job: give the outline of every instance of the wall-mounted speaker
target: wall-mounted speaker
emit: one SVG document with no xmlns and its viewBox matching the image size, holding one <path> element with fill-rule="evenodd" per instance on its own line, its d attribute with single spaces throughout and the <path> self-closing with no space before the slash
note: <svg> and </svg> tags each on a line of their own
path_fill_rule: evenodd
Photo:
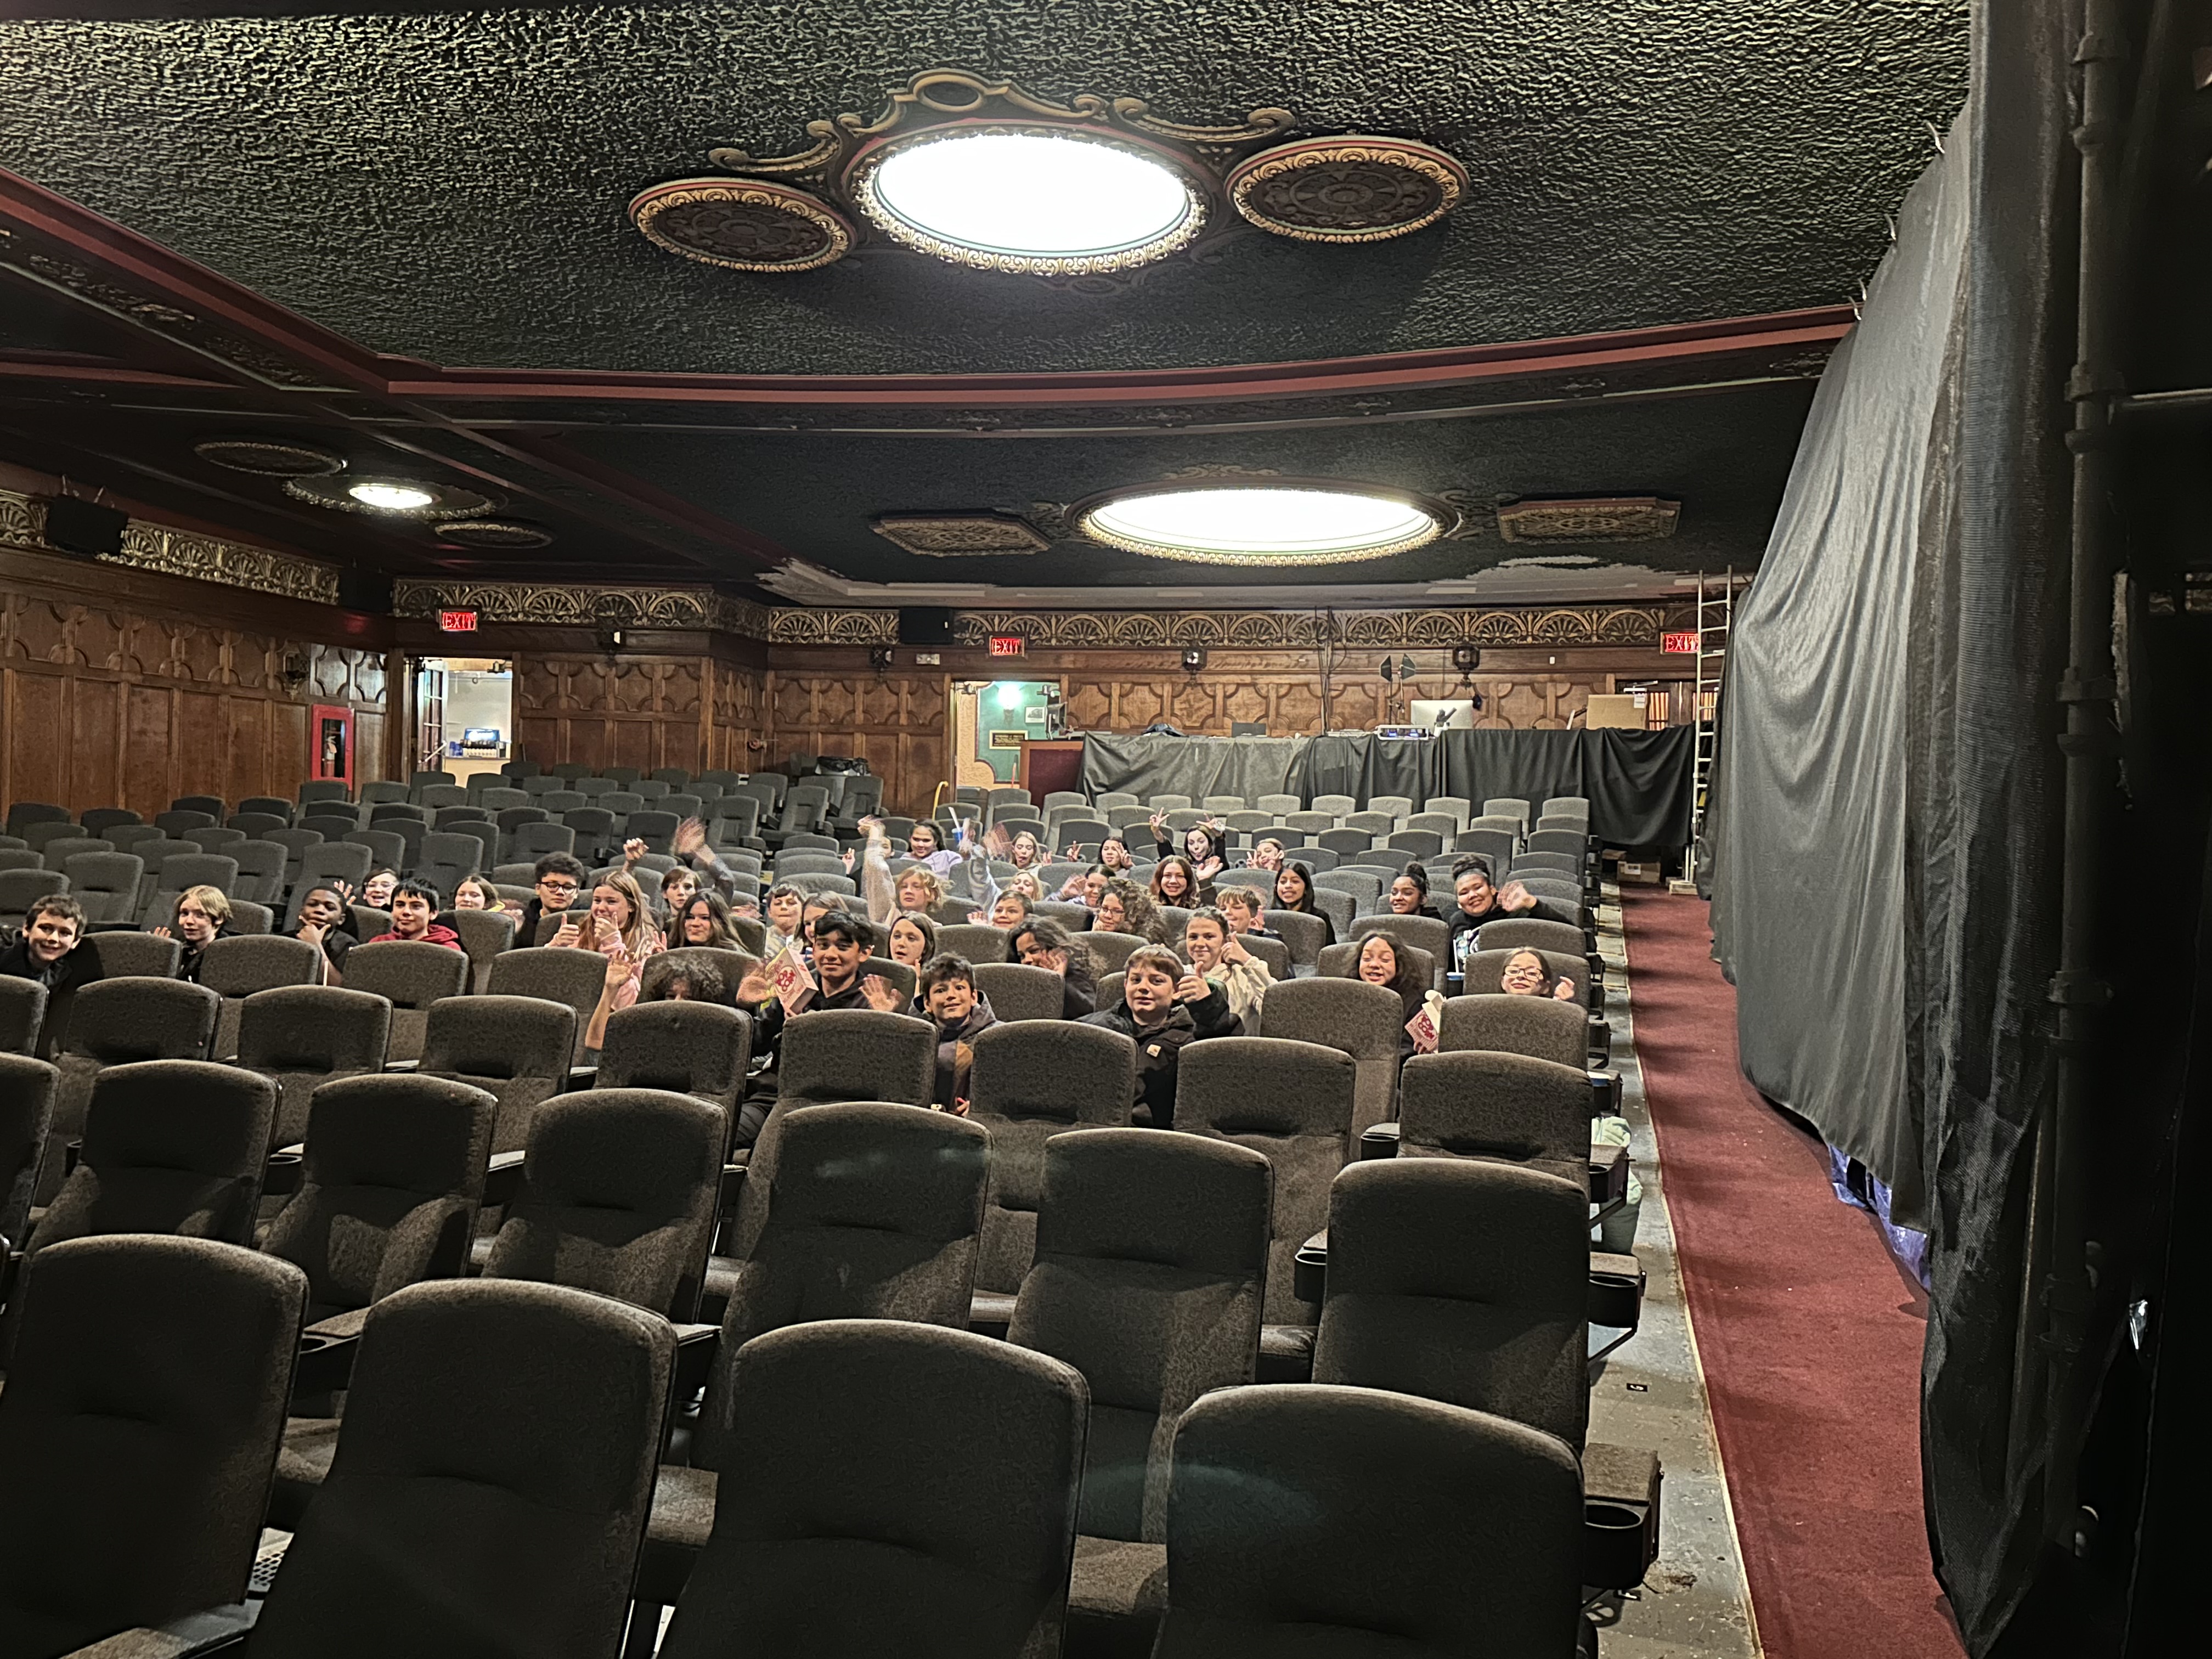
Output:
<svg viewBox="0 0 2212 1659">
<path fill-rule="evenodd" d="M 907 607 L 898 612 L 898 644 L 910 646 L 947 646 L 952 643 L 953 611 L 943 608 Z"/>
<path fill-rule="evenodd" d="M 339 604 L 343 608 L 373 614 L 390 614 L 393 603 L 393 582 L 389 574 L 348 567 L 338 573 Z"/>
<path fill-rule="evenodd" d="M 86 556 L 119 554 L 129 517 L 125 512 L 72 496 L 56 496 L 46 501 L 45 540 L 55 549 Z"/>
</svg>

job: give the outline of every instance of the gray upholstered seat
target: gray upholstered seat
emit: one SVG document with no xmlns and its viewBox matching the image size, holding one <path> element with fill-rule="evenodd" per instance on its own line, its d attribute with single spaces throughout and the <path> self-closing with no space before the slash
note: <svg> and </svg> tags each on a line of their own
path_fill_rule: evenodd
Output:
<svg viewBox="0 0 2212 1659">
<path fill-rule="evenodd" d="M 1003 962 L 983 962 L 974 963 L 974 983 L 1000 1021 L 1060 1020 L 1063 1012 L 1065 983 L 1060 975 L 1049 969 Z"/>
<path fill-rule="evenodd" d="M 1372 1389 L 1315 1384 L 1228 1389 L 1197 1402 L 1174 1437 L 1175 1479 L 1167 1505 L 1167 1553 L 1172 1587 L 1155 1659 L 1206 1659 L 1293 1652 L 1316 1659 L 1372 1659 L 1384 1653 L 1492 1659 L 1540 1659 L 1577 1654 L 1581 1610 L 1583 1490 L 1573 1451 L 1553 1437 L 1484 1413 Z"/>
<path fill-rule="evenodd" d="M 1424 814 L 1448 816 L 1455 822 L 1455 829 L 1464 829 L 1471 817 L 1474 815 L 1473 801 L 1468 798 L 1451 796 L 1431 796 L 1424 804 Z"/>
<path fill-rule="evenodd" d="M 1522 947 L 1479 949 L 1468 954 L 1463 965 L 1465 982 L 1472 994 L 1498 991 L 1507 961 Z M 1575 988 L 1574 1006 L 1586 1010 L 1589 1000 L 1588 957 L 1580 951 L 1561 951 L 1537 948 L 1550 973 L 1570 981 Z"/>
<path fill-rule="evenodd" d="M 1588 1018 L 1580 1005 L 1534 996 L 1514 996 L 1492 992 L 1446 998 L 1439 1026 L 1438 1052 L 1480 1049 L 1522 1054 L 1582 1069 L 1589 1055 Z"/>
<path fill-rule="evenodd" d="M 1139 935 L 1109 930 L 1093 929 L 1085 931 L 1080 935 L 1080 942 L 1091 954 L 1096 971 L 1102 975 L 1121 970 L 1130 955 L 1148 942 Z"/>
<path fill-rule="evenodd" d="M 0 1487 L 16 1499 L 0 1506 L 0 1653 L 63 1655 L 114 1637 L 113 1652 L 150 1656 L 182 1650 L 151 1628 L 243 1601 L 259 1540 L 307 1285 L 296 1267 L 247 1249 L 201 1239 L 137 1236 L 84 1238 L 52 1247 L 27 1266 L 20 1292 L 15 1361 L 0 1403 Z"/>
<path fill-rule="evenodd" d="M 58 1074 L 53 1065 L 21 1053 L 0 1053 L 0 1239 L 7 1242 L 1 1249 L 19 1249 L 28 1231 L 30 1211 L 41 1155 L 51 1126 Z M 0 979 L 0 988 L 12 982 Z"/>
<path fill-rule="evenodd" d="M 1508 951 L 1529 948 L 1549 953 L 1583 955 L 1584 941 L 1580 929 L 1571 924 L 1529 917 L 1511 917 L 1485 923 L 1476 932 L 1476 945 L 1482 951 Z"/>
<path fill-rule="evenodd" d="M 296 920 L 297 908 L 307 890 L 316 885 L 342 884 L 357 892 L 370 873 L 374 854 L 367 848 L 349 841 L 325 842 L 308 846 L 301 852 L 296 871 L 288 923 Z"/>
<path fill-rule="evenodd" d="M 481 839 L 452 831 L 434 830 L 424 835 L 415 850 L 411 872 L 428 882 L 439 895 L 441 908 L 450 906 L 460 880 L 477 871 L 485 860 L 485 848 Z"/>
<path fill-rule="evenodd" d="M 442 918 L 459 935 L 470 962 L 469 989 L 477 994 L 487 992 L 491 968 L 499 955 L 513 947 L 519 915 L 504 911 L 453 909 Z"/>
<path fill-rule="evenodd" d="M 27 869 L 0 869 L 0 932 L 11 932 L 22 927 L 29 907 L 39 899 L 66 892 L 69 879 L 63 872 Z"/>
<path fill-rule="evenodd" d="M 495 1096 L 499 1103 L 492 1142 L 495 1153 L 524 1147 L 532 1116 L 545 1101 L 566 1086 L 574 1046 L 574 1012 L 564 1005 L 531 997 L 448 994 L 428 1007 L 420 1054 L 420 1072 L 481 1088 Z"/>
<path fill-rule="evenodd" d="M 48 1000 L 47 988 L 39 981 L 10 975 L 0 975 L 0 1054 L 35 1054 Z"/>
<path fill-rule="evenodd" d="M 278 935 L 240 935 L 215 939 L 204 949 L 198 981 L 222 999 L 210 1052 L 217 1059 L 228 1060 L 238 1052 L 239 1027 L 244 1000 L 257 993 L 278 987 L 319 985 L 324 957 L 319 946 L 298 939 Z"/>
<path fill-rule="evenodd" d="M 1320 953 L 1316 967 L 1316 977 L 1356 980 L 1362 941 L 1351 940 L 1325 947 Z M 1432 984 L 1435 979 L 1435 963 L 1430 953 L 1413 945 L 1398 943 L 1398 953 L 1413 965 L 1417 978 L 1424 984 Z"/>
<path fill-rule="evenodd" d="M 228 849 L 228 854 L 238 861 L 239 873 L 232 897 L 272 907 L 282 903 L 290 855 L 287 847 L 275 841 L 257 836 L 240 842 Z"/>
<path fill-rule="evenodd" d="M 406 1284 L 459 1275 L 465 1267 L 474 1218 L 483 1194 L 495 1102 L 483 1090 L 443 1079 L 401 1073 L 338 1079 L 316 1089 L 310 1108 L 301 1184 L 270 1226 L 262 1248 L 299 1266 L 308 1275 L 308 1323 L 334 1322 L 339 1333 L 358 1329 L 354 1316 Z"/>
<path fill-rule="evenodd" d="M 95 933 L 89 941 L 99 962 L 103 979 L 133 977 L 173 979 L 181 963 L 182 947 L 179 941 L 144 933 L 112 930 Z M 50 1016 L 58 1012 L 58 1008 L 50 1010 Z"/>
<path fill-rule="evenodd" d="M 980 1033 L 975 1041 L 969 1117 L 990 1131 L 990 1177 L 971 1316 L 975 1324 L 1003 1326 L 1012 1316 L 1012 1301 L 1034 1259 L 1037 1212 L 1042 1196 L 1046 1142 L 1069 1129 L 1127 1125 L 1133 1097 L 1134 1044 L 1122 1033 L 1079 1023 L 1056 1021 L 999 1024 Z"/>
<path fill-rule="evenodd" d="M 713 1527 L 659 1650 L 666 1659 L 874 1659 L 894 1653 L 916 1659 L 1017 1659 L 1060 1650 L 1088 1405 L 1083 1376 L 1059 1360 L 961 1332 L 882 1321 L 838 1319 L 772 1332 L 749 1343 L 730 1376 L 732 1459 L 745 1474 L 716 1503 Z"/>
<path fill-rule="evenodd" d="M 344 1426 L 328 1477 L 301 1519 L 252 1638 L 256 1659 L 381 1659 L 394 1654 L 471 1654 L 495 1659 L 598 1659 L 616 1652 L 628 1617 L 631 1571 L 651 1498 L 654 1462 L 672 1370 L 673 1333 L 660 1317 L 611 1299 L 551 1285 L 465 1279 L 416 1285 L 398 1291 L 369 1310 L 351 1375 Z"/>
<path fill-rule="evenodd" d="M 939 927 L 937 944 L 940 952 L 963 957 L 972 963 L 1006 962 L 1010 939 L 1007 932 L 988 924 L 961 922 Z"/>
<path fill-rule="evenodd" d="M 87 1110 L 79 1159 L 32 1231 L 26 1250 L 32 1255 L 64 1239 L 112 1233 L 162 1233 L 246 1243 L 251 1242 L 275 1104 L 275 1088 L 267 1079 L 239 1068 L 193 1060 L 155 1060 L 107 1066 L 94 1081 Z"/>
<path fill-rule="evenodd" d="M 284 1146 L 297 1143 L 307 1131 L 313 1092 L 328 1081 L 382 1071 L 388 1048 L 392 1008 L 386 998 L 356 989 L 317 986 L 295 986 L 261 990 L 245 999 L 240 1011 L 237 1065 L 268 1078 L 279 1091 L 273 1144 Z"/>
<path fill-rule="evenodd" d="M 214 1030 L 220 998 L 206 988 L 172 979 L 105 978 L 77 989 L 56 1058 L 59 1076 L 52 1125 L 38 1183 L 38 1202 L 46 1203 L 62 1185 L 63 1146 L 84 1131 L 87 1110 L 98 1076 L 109 1066 L 155 1060 L 200 1060 L 205 1057 Z"/>
<path fill-rule="evenodd" d="M 1571 1182 L 1588 1194 L 1589 1091 L 1589 1077 L 1581 1068 L 1518 1054 L 1488 1051 L 1460 1051 L 1413 1056 L 1401 1075 L 1399 1155 L 1486 1158 L 1525 1165 Z"/>
<path fill-rule="evenodd" d="M 1443 960 L 1449 944 L 1449 922 L 1428 917 L 1380 913 L 1355 920 L 1347 936 L 1355 940 L 1372 933 L 1382 933 L 1395 940 L 1419 949 L 1433 961 Z"/>
<path fill-rule="evenodd" d="M 604 992 L 606 959 L 596 951 L 569 948 L 532 946 L 506 951 L 494 958 L 487 981 L 487 994 L 498 996 L 536 997 L 562 1004 L 570 1009 L 575 1019 L 574 1060 L 581 1060 L 589 1021 Z"/>
<path fill-rule="evenodd" d="M 1267 1380 L 1297 1380 L 1308 1364 L 1318 1306 L 1298 1297 L 1293 1260 L 1299 1247 L 1326 1229 L 1328 1186 L 1353 1154 L 1351 1133 L 1356 1075 L 1354 1060 L 1334 1047 L 1276 1038 L 1232 1037 L 1191 1045 L 1183 1051 L 1178 1070 L 1176 1122 L 1179 1130 L 1232 1141 L 1267 1156 L 1273 1168 L 1273 1213 L 1261 1374 Z"/>
<path fill-rule="evenodd" d="M 100 807 L 86 810 L 79 815 L 79 821 L 87 836 L 105 839 L 112 828 L 140 824 L 143 820 L 137 811 L 114 807 Z"/>
<path fill-rule="evenodd" d="M 38 832 L 49 830 L 67 830 L 71 826 L 33 825 L 33 848 L 39 852 L 44 868 L 66 872 L 68 860 L 71 858 L 87 854 L 115 851 L 113 843 L 98 837 L 71 834 L 41 836 Z"/>
<path fill-rule="evenodd" d="M 752 1054 L 752 1022 L 749 1012 L 694 1000 L 639 1002 L 608 1016 L 596 1080 L 601 1089 L 664 1090 L 695 1096 L 734 1114 Z"/>
<path fill-rule="evenodd" d="M 206 853 L 171 854 L 163 859 L 157 871 L 149 866 L 148 875 L 142 878 L 141 925 L 149 927 L 174 925 L 176 908 L 186 890 L 207 884 L 229 896 L 237 883 L 238 862 L 229 856 Z M 150 895 L 143 890 L 150 884 Z"/>
<path fill-rule="evenodd" d="M 1071 1649 L 1145 1654 L 1165 1597 L 1165 1521 L 1170 1444 L 1178 1418 L 1206 1392 L 1252 1380 L 1264 1297 L 1272 1176 L 1265 1157 L 1243 1147 L 1170 1130 L 1116 1129 L 1055 1136 L 1046 1144 L 1035 1261 L 1020 1289 L 1009 1340 L 1074 1365 L 1091 1386 L 1091 1413 L 1069 1608 Z"/>
<path fill-rule="evenodd" d="M 801 1103 L 861 1101 L 884 1101 L 927 1106 L 934 1086 L 937 1039 L 934 1026 L 928 1021 L 872 1010 L 825 1010 L 793 1017 L 784 1029 L 778 1073 L 780 1100 Z"/>
<path fill-rule="evenodd" d="M 459 997 L 466 988 L 469 962 L 465 951 L 422 941 L 392 940 L 358 945 L 348 954 L 343 972 L 345 987 L 384 996 L 392 1004 L 392 1021 L 387 1059 L 413 1060 L 422 1056 L 430 1006 L 441 999 Z M 604 961 L 599 962 L 599 971 L 604 976 Z"/>
<path fill-rule="evenodd" d="M 1402 1004 L 1394 990 L 1352 979 L 1318 975 L 1272 986 L 1261 1006 L 1258 1036 L 1319 1044 L 1336 1049 L 1351 1059 L 1354 1066 L 1352 1112 L 1350 1132 L 1354 1139 L 1369 1127 L 1395 1116 L 1397 1084 L 1405 1017 Z"/>
<path fill-rule="evenodd" d="M 1281 935 L 1295 966 L 1312 969 L 1317 965 L 1322 950 L 1328 942 L 1333 924 L 1325 918 L 1288 910 L 1271 909 L 1263 912 L 1264 926 Z"/>
</svg>

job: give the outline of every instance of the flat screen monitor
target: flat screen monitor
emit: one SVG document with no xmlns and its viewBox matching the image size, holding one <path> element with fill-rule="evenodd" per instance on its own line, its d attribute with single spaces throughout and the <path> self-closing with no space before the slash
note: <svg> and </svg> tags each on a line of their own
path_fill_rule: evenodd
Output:
<svg viewBox="0 0 2212 1659">
<path fill-rule="evenodd" d="M 1454 728 L 1469 729 L 1474 726 L 1475 705 L 1472 699 L 1416 700 L 1410 703 L 1410 724 L 1431 730 Z"/>
<path fill-rule="evenodd" d="M 501 741 L 500 728 L 472 727 L 465 729 L 463 739 L 465 745 L 471 747 L 495 747 Z"/>
</svg>

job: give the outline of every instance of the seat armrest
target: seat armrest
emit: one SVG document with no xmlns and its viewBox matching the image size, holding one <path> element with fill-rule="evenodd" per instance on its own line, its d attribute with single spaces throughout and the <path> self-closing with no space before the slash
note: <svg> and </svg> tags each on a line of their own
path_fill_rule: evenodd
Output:
<svg viewBox="0 0 2212 1659">
<path fill-rule="evenodd" d="M 512 1203 L 520 1190 L 523 1178 L 525 1154 L 520 1150 L 492 1154 L 488 1166 L 483 1205 L 484 1208 L 502 1207 Z"/>
<path fill-rule="evenodd" d="M 1610 1205 L 1626 1199 L 1630 1170 L 1628 1149 L 1617 1146 L 1591 1147 L 1588 1163 L 1590 1200 L 1600 1206 Z"/>
<path fill-rule="evenodd" d="M 573 1066 L 568 1072 L 566 1091 L 572 1092 L 588 1091 L 597 1088 L 598 1065 Z"/>
<path fill-rule="evenodd" d="M 1319 1304 L 1324 1297 L 1328 1258 L 1328 1232 L 1324 1230 L 1310 1237 L 1298 1248 L 1294 1256 L 1294 1291 L 1300 1301 Z"/>
<path fill-rule="evenodd" d="M 325 1395 L 348 1386 L 367 1309 L 336 1316 L 307 1328 L 301 1337 L 293 1379 L 294 1396 Z"/>
<path fill-rule="evenodd" d="M 1636 1588 L 1658 1554 L 1663 1474 L 1656 1455 L 1647 1450 L 1591 1443 L 1585 1447 L 1583 1455 L 1585 1510 L 1583 1583 L 1595 1587 L 1624 1589 Z"/>
<path fill-rule="evenodd" d="M 1621 1115 L 1621 1079 L 1619 1073 L 1593 1070 L 1586 1074 L 1592 1091 L 1591 1112 L 1592 1116 L 1617 1116 Z"/>
<path fill-rule="evenodd" d="M 159 1626 L 127 1629 L 70 1652 L 64 1659 L 212 1659 L 220 1655 L 243 1655 L 247 1635 L 258 1619 L 261 1602 L 252 1601 L 193 1612 Z"/>
<path fill-rule="evenodd" d="M 1360 1160 L 1392 1158 L 1396 1155 L 1401 1143 L 1401 1126 L 1397 1121 L 1386 1121 L 1371 1125 L 1362 1132 L 1358 1151 Z"/>
<path fill-rule="evenodd" d="M 301 1153 L 288 1151 L 278 1151 L 269 1154 L 264 1162 L 263 1192 L 264 1197 L 283 1197 L 295 1194 L 301 1186 L 303 1171 L 304 1158 Z"/>
<path fill-rule="evenodd" d="M 83 1143 L 80 1138 L 65 1141 L 64 1147 L 64 1178 L 74 1173 L 81 1161 Z"/>
<path fill-rule="evenodd" d="M 420 1060 L 392 1060 L 386 1062 L 383 1069 L 386 1073 L 411 1073 L 419 1070 Z"/>
<path fill-rule="evenodd" d="M 718 1351 L 721 1328 L 717 1324 L 676 1323 L 673 1327 L 677 1346 L 672 1373 L 672 1407 L 667 1416 L 672 1431 L 678 1416 L 687 1413 L 691 1403 L 707 1384 Z"/>
</svg>

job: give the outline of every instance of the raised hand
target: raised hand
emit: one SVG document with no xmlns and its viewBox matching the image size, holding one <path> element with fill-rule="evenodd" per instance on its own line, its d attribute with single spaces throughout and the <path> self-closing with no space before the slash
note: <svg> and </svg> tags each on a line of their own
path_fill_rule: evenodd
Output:
<svg viewBox="0 0 2212 1659">
<path fill-rule="evenodd" d="M 674 835 L 672 844 L 676 854 L 687 860 L 695 856 L 707 846 L 707 833 L 704 824 L 698 817 L 687 817 L 680 823 Z"/>
<path fill-rule="evenodd" d="M 608 954 L 605 979 L 605 987 L 610 990 L 617 990 L 630 978 L 634 964 L 625 951 L 619 947 Z"/>
<path fill-rule="evenodd" d="M 1535 901 L 1522 882 L 1511 879 L 1500 890 L 1498 896 L 1499 907 L 1509 911 L 1519 911 L 1534 908 Z"/>
<path fill-rule="evenodd" d="M 887 1012 L 898 1012 L 902 1011 L 905 1003 L 896 986 L 879 975 L 870 974 L 862 979 L 861 987 L 864 997 L 874 1010 Z"/>
<path fill-rule="evenodd" d="M 1565 1001 L 1575 1001 L 1577 994 L 1575 987 L 1571 981 L 1563 976 L 1558 982 L 1553 994 L 1555 999 Z"/>
<path fill-rule="evenodd" d="M 567 948 L 575 946 L 580 943 L 580 929 L 579 923 L 573 920 L 563 923 L 549 943 L 550 946 Z"/>
<path fill-rule="evenodd" d="M 158 926 L 150 930 L 153 936 L 163 939 L 168 939 L 173 937 L 172 930 L 166 926 Z"/>
<path fill-rule="evenodd" d="M 773 985 L 765 965 L 757 963 L 747 971 L 738 988 L 737 995 L 739 1002 L 746 1004 L 757 1004 L 765 1000 L 773 994 Z"/>
<path fill-rule="evenodd" d="M 636 864 L 649 851 L 644 839 L 638 837 L 630 837 L 623 842 L 624 866 L 626 869 Z"/>
<path fill-rule="evenodd" d="M 1167 814 L 1165 810 L 1152 811 L 1149 819 L 1150 826 L 1156 830 L 1163 830 L 1167 824 Z"/>
<path fill-rule="evenodd" d="M 1211 988 L 1204 979 L 1194 973 L 1186 973 L 1178 982 L 1176 995 L 1177 1000 L 1187 1003 L 1193 1003 L 1206 1000 L 1212 993 Z"/>
</svg>

